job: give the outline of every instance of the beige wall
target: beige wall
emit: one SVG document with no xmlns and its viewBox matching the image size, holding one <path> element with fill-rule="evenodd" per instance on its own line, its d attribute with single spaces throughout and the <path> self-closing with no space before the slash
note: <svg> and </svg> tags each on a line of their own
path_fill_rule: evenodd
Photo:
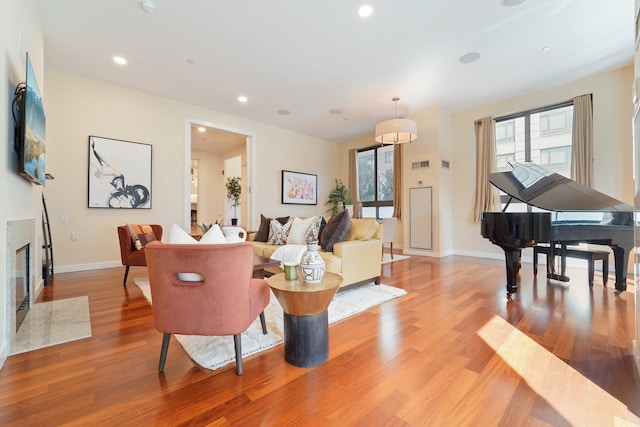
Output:
<svg viewBox="0 0 640 427">
<path fill-rule="evenodd" d="M 260 212 L 269 215 L 311 215 L 323 212 L 322 207 L 338 169 L 334 161 L 339 151 L 338 144 L 253 122 L 137 91 L 89 79 L 48 67 L 45 75 L 47 82 L 44 97 L 47 103 L 48 119 L 47 125 L 48 169 L 55 177 L 45 191 L 50 213 L 57 272 L 106 267 L 120 264 L 118 244 L 115 229 L 117 225 L 127 223 L 158 223 L 168 228 L 174 222 L 188 228 L 188 177 L 191 151 L 186 148 L 185 141 L 189 141 L 188 122 L 197 121 L 202 124 L 252 136 L 254 150 L 248 156 L 253 163 L 250 194 L 253 210 L 250 227 L 258 225 Z M 149 144 L 153 146 L 152 210 L 87 209 L 88 135 L 94 135 Z M 282 169 L 318 174 L 319 206 L 281 205 L 280 182 Z M 71 231 L 80 232 L 80 241 L 70 241 Z M 61 214 L 67 214 L 68 222 L 60 222 Z"/>
<path fill-rule="evenodd" d="M 442 116 L 440 108 L 433 108 L 406 117 L 416 121 L 418 128 L 418 138 L 410 144 L 403 144 L 403 177 L 404 181 L 403 196 L 403 217 L 396 228 L 396 236 L 394 240 L 394 247 L 403 249 L 408 253 L 438 256 L 441 250 L 440 245 L 441 225 L 448 226 L 449 222 L 446 218 L 451 217 L 447 205 L 441 206 L 440 197 L 448 198 L 448 196 L 440 194 L 441 180 L 445 181 L 445 188 L 449 187 L 448 178 L 450 171 L 440 171 L 440 160 L 441 144 L 445 144 L 444 151 L 450 146 L 449 139 L 449 133 L 444 126 L 448 125 L 448 115 Z M 419 250 L 411 250 L 408 246 L 408 239 L 404 239 L 409 234 L 409 188 L 433 186 L 433 249 L 429 251 Z M 358 149 L 376 145 L 373 133 L 341 145 L 341 178 L 346 182 L 348 178 L 348 150 L 354 148 Z M 429 168 L 415 171 L 411 170 L 411 163 L 428 159 L 431 163 Z M 447 241 L 446 249 L 450 251 L 450 240 Z M 446 219 L 441 220 L 441 216 Z"/>
<path fill-rule="evenodd" d="M 43 50 L 44 42 L 39 19 L 33 0 L 0 0 L 0 46 L 2 50 L 0 57 L 0 119 L 0 138 L 2 149 L 0 149 L 0 228 L 0 263 L 0 367 L 5 362 L 8 350 L 8 302 L 7 298 L 9 278 L 6 271 L 7 247 L 6 222 L 10 220 L 33 218 L 36 222 L 35 236 L 41 236 L 41 216 L 42 208 L 41 195 L 42 187 L 30 184 L 16 173 L 17 155 L 12 148 L 14 142 L 13 133 L 14 125 L 11 112 L 11 107 L 16 85 L 25 81 L 25 52 L 29 53 L 41 92 L 46 87 L 43 76 Z M 36 237 L 33 259 L 41 260 L 41 237 Z M 42 286 L 42 271 L 36 267 L 36 286 Z M 45 113 L 48 113 L 48 106 L 45 102 Z"/>
<path fill-rule="evenodd" d="M 594 189 L 630 204 L 633 202 L 632 151 L 632 139 L 630 119 L 632 115 L 632 101 L 631 92 L 633 73 L 632 65 L 622 69 L 583 79 L 561 86 L 536 92 L 453 114 L 452 119 L 453 151 L 452 167 L 453 177 L 453 240 L 456 254 L 502 258 L 502 251 L 480 235 L 479 224 L 474 224 L 472 220 L 474 193 L 475 150 L 474 133 L 474 121 L 485 116 L 497 117 L 511 113 L 549 105 L 568 100 L 576 96 L 589 93 L 593 93 L 594 135 Z M 532 255 L 523 253 L 523 257 Z"/>
</svg>

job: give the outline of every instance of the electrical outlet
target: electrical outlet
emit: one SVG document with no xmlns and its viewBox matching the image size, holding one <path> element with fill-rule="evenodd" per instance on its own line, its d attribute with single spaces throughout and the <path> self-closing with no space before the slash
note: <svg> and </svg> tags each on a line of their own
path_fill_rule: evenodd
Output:
<svg viewBox="0 0 640 427">
<path fill-rule="evenodd" d="M 68 222 L 68 218 L 67 214 L 61 214 L 60 216 L 60 220 L 63 224 L 64 223 Z"/>
<path fill-rule="evenodd" d="M 71 240 L 74 241 L 78 241 L 79 239 L 79 232 L 71 232 Z"/>
</svg>

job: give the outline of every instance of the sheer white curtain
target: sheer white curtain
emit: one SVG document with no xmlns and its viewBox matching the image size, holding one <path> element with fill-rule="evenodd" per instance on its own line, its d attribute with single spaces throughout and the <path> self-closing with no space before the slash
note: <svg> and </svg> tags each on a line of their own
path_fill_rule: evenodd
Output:
<svg viewBox="0 0 640 427">
<path fill-rule="evenodd" d="M 574 98 L 572 139 L 572 152 L 571 175 L 572 179 L 581 184 L 592 187 L 593 181 L 593 121 L 592 98 L 590 94 L 579 96 Z"/>
<path fill-rule="evenodd" d="M 492 117 L 486 117 L 475 122 L 476 164 L 475 187 L 475 198 L 473 218 L 475 222 L 480 222 L 483 212 L 500 211 L 500 203 L 498 190 L 488 181 L 488 174 L 497 170 L 497 165 L 495 149 L 494 121 Z"/>
</svg>

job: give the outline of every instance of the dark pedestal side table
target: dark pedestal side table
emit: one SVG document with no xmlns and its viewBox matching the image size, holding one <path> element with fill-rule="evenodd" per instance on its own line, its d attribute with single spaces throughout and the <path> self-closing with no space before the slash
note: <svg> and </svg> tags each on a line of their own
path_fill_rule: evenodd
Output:
<svg viewBox="0 0 640 427">
<path fill-rule="evenodd" d="M 310 367 L 322 364 L 328 357 L 328 315 L 327 310 L 330 303 L 342 282 L 342 277 L 337 274 L 327 272 L 320 283 L 314 284 L 305 283 L 302 279 L 290 281 L 285 279 L 284 273 L 274 275 L 267 279 L 268 283 L 282 307 L 284 312 L 284 342 L 285 360 L 292 365 L 302 367 Z"/>
</svg>

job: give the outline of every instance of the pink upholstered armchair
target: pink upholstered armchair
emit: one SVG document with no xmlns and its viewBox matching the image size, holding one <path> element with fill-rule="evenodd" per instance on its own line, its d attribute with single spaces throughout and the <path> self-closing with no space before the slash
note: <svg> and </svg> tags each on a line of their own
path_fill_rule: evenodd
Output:
<svg viewBox="0 0 640 427">
<path fill-rule="evenodd" d="M 126 285 L 126 281 L 128 276 L 130 266 L 146 266 L 145 248 L 138 250 L 135 248 L 129 231 L 127 226 L 118 226 L 117 230 L 118 234 L 120 247 L 122 264 L 126 267 L 123 281 L 123 285 Z M 157 224 L 152 224 L 150 225 L 153 230 L 157 240 L 161 240 L 163 232 L 162 226 Z"/>
<path fill-rule="evenodd" d="M 237 376 L 242 374 L 241 333 L 245 331 L 258 316 L 260 316 L 263 333 L 267 333 L 264 311 L 270 300 L 269 288 L 265 280 L 252 278 L 254 253 L 252 244 L 248 242 L 229 244 L 163 244 L 159 242 L 152 242 L 145 247 L 156 329 L 164 334 L 158 370 L 163 371 L 171 334 L 214 336 L 233 335 L 235 347 Z"/>
</svg>

